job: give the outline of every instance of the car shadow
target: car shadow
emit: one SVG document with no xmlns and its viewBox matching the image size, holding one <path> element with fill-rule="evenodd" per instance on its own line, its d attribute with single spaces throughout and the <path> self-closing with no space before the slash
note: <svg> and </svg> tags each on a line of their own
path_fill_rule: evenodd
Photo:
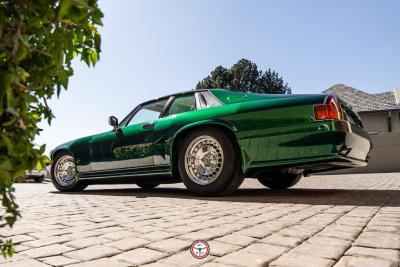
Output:
<svg viewBox="0 0 400 267">
<path fill-rule="evenodd" d="M 294 188 L 286 190 L 275 190 L 255 188 L 242 188 L 227 196 L 217 197 L 202 197 L 193 195 L 186 188 L 173 188 L 163 187 L 150 190 L 145 190 L 137 188 L 90 189 L 90 187 L 83 191 L 75 193 L 66 193 L 53 191 L 54 194 L 102 195 L 103 196 L 123 196 L 141 198 L 167 198 L 190 199 L 224 202 L 270 203 L 298 204 L 321 205 L 346 205 L 369 206 L 383 206 L 400 207 L 400 190 L 378 190 L 356 189 L 325 189 L 303 188 Z"/>
</svg>

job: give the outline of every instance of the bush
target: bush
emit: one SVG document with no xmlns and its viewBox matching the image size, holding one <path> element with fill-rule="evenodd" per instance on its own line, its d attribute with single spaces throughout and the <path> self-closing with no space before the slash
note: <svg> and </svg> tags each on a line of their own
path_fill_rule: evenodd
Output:
<svg viewBox="0 0 400 267">
<path fill-rule="evenodd" d="M 67 89 L 69 77 L 74 73 L 70 62 L 78 56 L 89 66 L 94 66 L 99 58 L 101 38 L 96 26 L 101 25 L 102 13 L 97 5 L 97 0 L 2 0 L 0 4 L 0 121 L 1 125 L 0 134 L 0 193 L 3 207 L 3 211 L 0 215 L 0 227 L 12 226 L 20 214 L 13 193 L 12 184 L 28 170 L 33 169 L 36 165 L 40 170 L 49 159 L 43 155 L 45 148 L 44 144 L 38 148 L 31 143 L 40 130 L 37 125 L 43 118 L 50 124 L 53 114 L 46 101 L 55 94 L 59 95 L 62 88 Z M 11 256 L 13 252 L 12 242 L 1 240 L 1 251 L 4 256 Z"/>
</svg>

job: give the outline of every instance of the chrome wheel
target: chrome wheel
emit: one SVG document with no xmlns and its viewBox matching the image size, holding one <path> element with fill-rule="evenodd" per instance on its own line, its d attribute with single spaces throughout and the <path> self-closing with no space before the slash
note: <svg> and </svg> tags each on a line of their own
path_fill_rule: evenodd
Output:
<svg viewBox="0 0 400 267">
<path fill-rule="evenodd" d="M 60 157 L 55 164 L 54 173 L 54 177 L 58 184 L 65 187 L 71 186 L 75 181 L 76 179 L 76 168 L 75 164 L 74 159 L 73 157 L 69 155 L 65 155 L 65 156 Z"/>
<path fill-rule="evenodd" d="M 224 160 L 224 156 L 222 148 L 220 144 L 217 140 L 210 136 L 203 135 L 194 139 L 189 145 L 186 150 L 185 157 L 185 168 L 188 175 L 191 180 L 197 184 L 202 185 L 206 185 L 212 183 L 218 177 L 221 172 L 223 165 Z"/>
</svg>

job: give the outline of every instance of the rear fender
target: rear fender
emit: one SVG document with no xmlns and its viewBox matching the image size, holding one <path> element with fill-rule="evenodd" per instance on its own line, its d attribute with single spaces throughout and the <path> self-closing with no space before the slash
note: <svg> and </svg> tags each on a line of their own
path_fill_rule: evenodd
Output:
<svg viewBox="0 0 400 267">
<path fill-rule="evenodd" d="M 172 166 L 172 173 L 175 177 L 175 175 L 179 175 L 177 165 L 178 151 L 177 149 L 178 145 L 178 141 L 183 138 L 192 130 L 199 127 L 203 128 L 207 126 L 211 127 L 215 127 L 219 128 L 227 133 L 232 139 L 236 147 L 236 149 L 240 156 L 241 168 L 243 172 L 243 155 L 242 151 L 239 146 L 235 133 L 237 130 L 234 125 L 227 121 L 221 120 L 209 119 L 211 120 L 207 120 L 199 121 L 192 123 L 186 125 L 179 130 L 174 134 L 170 148 L 170 157 L 172 160 L 171 168 Z"/>
</svg>

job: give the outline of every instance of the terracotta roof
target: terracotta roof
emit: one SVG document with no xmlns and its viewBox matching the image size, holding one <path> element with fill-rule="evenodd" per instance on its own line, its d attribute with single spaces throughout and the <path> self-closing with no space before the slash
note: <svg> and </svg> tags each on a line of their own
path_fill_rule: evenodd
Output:
<svg viewBox="0 0 400 267">
<path fill-rule="evenodd" d="M 395 95 L 393 91 L 378 93 L 370 94 L 343 84 L 337 84 L 322 92 L 327 93 L 334 94 L 338 96 L 353 108 L 356 112 L 378 111 L 391 110 L 396 109 L 400 109 L 400 105 L 396 101 Z"/>
</svg>

